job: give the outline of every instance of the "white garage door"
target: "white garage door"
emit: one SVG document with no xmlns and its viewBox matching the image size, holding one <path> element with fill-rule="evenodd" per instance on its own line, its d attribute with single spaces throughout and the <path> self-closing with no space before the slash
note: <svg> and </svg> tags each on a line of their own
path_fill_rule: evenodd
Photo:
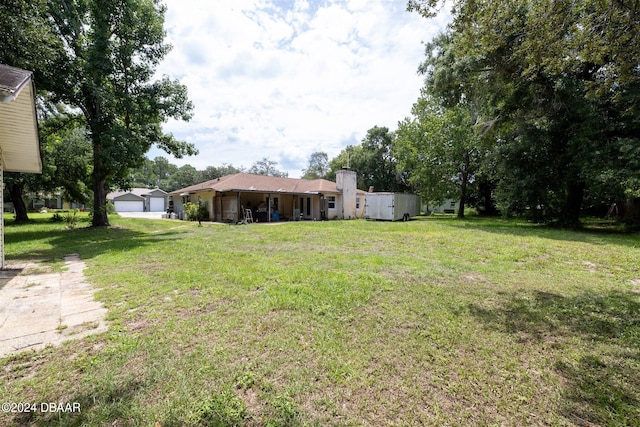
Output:
<svg viewBox="0 0 640 427">
<path fill-rule="evenodd" d="M 164 198 L 156 197 L 150 197 L 150 211 L 153 212 L 162 212 L 165 210 L 164 206 Z"/>
<path fill-rule="evenodd" d="M 144 201 L 115 201 L 114 203 L 116 212 L 143 212 L 144 208 Z"/>
</svg>

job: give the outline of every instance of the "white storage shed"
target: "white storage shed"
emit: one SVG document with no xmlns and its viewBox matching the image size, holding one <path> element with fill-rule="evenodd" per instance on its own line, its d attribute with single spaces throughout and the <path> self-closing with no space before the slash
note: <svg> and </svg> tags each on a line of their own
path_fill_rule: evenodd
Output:
<svg viewBox="0 0 640 427">
<path fill-rule="evenodd" d="M 398 220 L 407 220 L 420 214 L 420 199 L 419 195 L 401 193 L 381 192 L 376 193 L 366 193 L 365 200 L 365 219 L 397 221 Z"/>
</svg>

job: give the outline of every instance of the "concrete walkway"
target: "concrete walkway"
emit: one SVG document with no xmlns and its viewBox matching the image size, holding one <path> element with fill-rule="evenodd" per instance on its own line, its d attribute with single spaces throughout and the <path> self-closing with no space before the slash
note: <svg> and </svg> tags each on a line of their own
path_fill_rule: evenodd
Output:
<svg viewBox="0 0 640 427">
<path fill-rule="evenodd" d="M 52 273 L 45 267 L 34 264 L 7 264 L 7 270 L 0 270 L 0 357 L 28 349 L 40 349 L 50 344 L 56 345 L 68 339 L 79 338 L 95 333 L 106 331 L 107 327 L 104 319 L 107 311 L 100 303 L 94 300 L 92 286 L 86 282 L 83 272 L 85 264 L 76 253 L 65 257 L 65 271 L 58 273 Z"/>
</svg>

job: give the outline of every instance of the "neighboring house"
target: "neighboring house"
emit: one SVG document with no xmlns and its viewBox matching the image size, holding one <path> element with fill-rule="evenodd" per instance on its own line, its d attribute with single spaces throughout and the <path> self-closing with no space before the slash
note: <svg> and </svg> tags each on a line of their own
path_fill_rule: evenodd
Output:
<svg viewBox="0 0 640 427">
<path fill-rule="evenodd" d="M 32 72 L 0 64 L 0 188 L 3 188 L 2 171 L 41 173 L 42 167 L 35 102 L 35 87 L 32 80 Z M 0 214 L 0 268 L 4 268 L 4 222 L 1 209 Z M 4 205 L 2 198 L 2 191 L 0 191 L 0 205 Z"/>
<path fill-rule="evenodd" d="M 320 179 L 311 180 L 268 176 L 240 173 L 226 176 L 191 186 L 169 193 L 169 209 L 180 218 L 184 218 L 184 204 L 188 202 L 206 204 L 211 219 L 216 222 L 237 222 L 243 219 L 249 210 L 254 221 L 259 222 L 267 222 L 283 220 L 313 220 L 362 218 L 364 214 L 364 191 L 356 189 L 356 173 L 349 170 L 340 170 L 336 176 L 336 182 Z"/>
<path fill-rule="evenodd" d="M 460 206 L 460 202 L 452 199 L 449 199 L 444 201 L 439 205 L 433 207 L 429 207 L 430 212 L 434 213 L 447 214 L 457 214 Z"/>
<path fill-rule="evenodd" d="M 167 193 L 161 189 L 133 188 L 127 191 L 112 192 L 107 195 L 107 199 L 113 202 L 116 212 L 165 212 L 167 209 Z"/>
</svg>

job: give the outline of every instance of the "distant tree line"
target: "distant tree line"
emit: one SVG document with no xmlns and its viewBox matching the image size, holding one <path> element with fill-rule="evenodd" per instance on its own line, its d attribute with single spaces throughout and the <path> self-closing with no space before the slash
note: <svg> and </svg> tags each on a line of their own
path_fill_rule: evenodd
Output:
<svg viewBox="0 0 640 427">
<path fill-rule="evenodd" d="M 343 168 L 348 168 L 357 172 L 357 187 L 366 191 L 371 187 L 377 191 L 410 191 L 410 186 L 405 173 L 399 171 L 398 164 L 392 153 L 394 134 L 384 127 L 375 127 L 368 131 L 361 144 L 347 147 L 337 156 L 330 160 L 326 152 L 315 152 L 311 154 L 306 168 L 302 170 L 302 179 L 325 179 L 335 181 L 336 172 Z M 255 162 L 251 167 L 247 168 L 224 164 L 218 167 L 212 165 L 200 170 L 188 164 L 179 167 L 170 163 L 165 157 L 157 157 L 153 160 L 145 158 L 142 166 L 132 171 L 130 182 L 133 187 L 157 187 L 169 192 L 234 173 L 244 172 L 258 175 L 287 177 L 289 173 L 278 170 L 276 161 L 265 158 Z"/>
<path fill-rule="evenodd" d="M 523 216 L 568 227 L 579 227 L 583 212 L 602 213 L 615 202 L 640 196 L 640 3 L 624 1 L 515 0 L 511 2 L 456 0 L 447 30 L 426 44 L 425 59 L 417 71 L 424 76 L 424 86 L 409 115 L 398 122 L 397 130 L 376 126 L 368 130 L 360 144 L 347 146 L 332 160 L 323 150 L 311 154 L 303 178 L 333 180 L 337 171 L 346 167 L 356 172 L 359 189 L 381 191 L 416 191 L 429 203 L 451 198 L 462 201 L 458 216 L 465 216 L 465 206 L 476 207 L 480 213 Z M 198 154 L 196 147 L 164 133 L 161 126 L 167 119 L 190 120 L 193 108 L 184 85 L 166 77 L 154 80 L 155 68 L 171 48 L 164 41 L 164 5 L 152 0 L 125 2 L 88 2 L 77 0 L 15 0 L 1 3 L 0 62 L 34 71 L 43 162 L 43 175 L 6 174 L 6 191 L 14 202 L 17 220 L 27 220 L 22 194 L 61 191 L 65 200 L 87 202 L 92 208 L 92 226 L 107 226 L 106 193 L 111 190 L 135 186 L 158 187 L 170 191 L 239 171 L 272 176 L 289 176 L 266 157 L 245 170 L 231 165 L 210 166 L 200 171 L 188 164 L 177 168 L 162 157 L 151 160 L 144 157 L 153 144 L 177 158 Z M 430 19 L 449 3 L 442 0 L 409 0 L 406 8 Z"/>
<path fill-rule="evenodd" d="M 243 172 L 261 175 L 286 177 L 289 173 L 277 169 L 278 162 L 265 158 L 255 162 L 250 168 L 238 167 L 228 164 L 223 164 L 219 166 L 208 166 L 200 171 L 188 163 L 179 167 L 171 163 L 165 157 L 159 156 L 152 159 L 145 158 L 141 167 L 132 170 L 129 181 L 131 187 L 156 188 L 169 192 L 206 181 L 215 179 L 227 175 Z"/>
<path fill-rule="evenodd" d="M 586 0 L 581 2 L 544 0 L 535 2 L 520 0 L 509 2 L 459 0 L 452 11 L 453 19 L 446 32 L 426 45 L 426 58 L 419 70 L 425 77 L 424 88 L 409 117 L 400 122 L 394 150 L 402 170 L 407 170 L 410 184 L 430 200 L 456 194 L 461 201 L 476 203 L 486 212 L 500 211 L 505 215 L 520 215 L 570 228 L 580 227 L 581 212 L 587 211 L 604 213 L 611 203 L 640 195 L 640 2 Z M 429 18 L 435 16 L 445 4 L 439 0 L 409 0 L 408 9 Z"/>
</svg>

